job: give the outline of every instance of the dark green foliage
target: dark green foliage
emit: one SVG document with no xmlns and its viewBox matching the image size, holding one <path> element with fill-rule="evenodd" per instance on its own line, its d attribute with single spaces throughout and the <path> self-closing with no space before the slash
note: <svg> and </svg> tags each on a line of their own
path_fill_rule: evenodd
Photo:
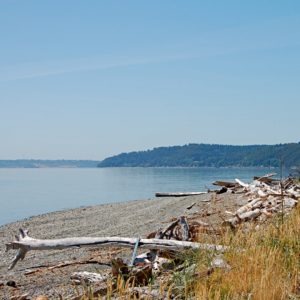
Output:
<svg viewBox="0 0 300 300">
<path fill-rule="evenodd" d="M 300 143 L 288 143 L 290 144 L 266 145 L 236 146 L 227 145 L 199 144 L 190 144 L 182 146 L 164 147 L 154 148 L 153 150 L 125 153 L 107 158 L 98 164 L 98 167 L 174 167 L 178 166 L 185 167 L 225 167 L 232 166 L 249 167 L 253 166 L 278 167 L 281 159 L 286 167 L 300 166 Z"/>
</svg>

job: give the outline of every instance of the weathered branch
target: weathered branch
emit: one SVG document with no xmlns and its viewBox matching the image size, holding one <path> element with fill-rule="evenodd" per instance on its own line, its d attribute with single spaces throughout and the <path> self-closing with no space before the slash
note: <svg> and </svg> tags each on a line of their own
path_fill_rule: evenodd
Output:
<svg viewBox="0 0 300 300">
<path fill-rule="evenodd" d="M 21 234 L 18 240 L 6 244 L 6 251 L 13 249 L 19 250 L 12 263 L 8 269 L 12 269 L 20 259 L 23 260 L 27 252 L 31 250 L 45 250 L 62 249 L 78 247 L 90 247 L 94 246 L 103 247 L 115 246 L 122 247 L 128 247 L 133 248 L 136 243 L 136 238 L 112 237 L 77 237 L 57 239 L 44 239 L 46 240 L 32 238 L 28 236 L 27 232 L 20 229 Z M 139 248 L 154 249 L 162 249 L 178 251 L 186 249 L 199 249 L 210 250 L 223 251 L 227 248 L 221 245 L 203 244 L 193 242 L 172 240 L 152 239 L 140 239 L 139 244 Z"/>
<path fill-rule="evenodd" d="M 169 238 L 173 235 L 173 229 L 178 225 L 179 221 L 179 219 L 176 220 L 170 224 L 167 225 L 163 230 L 159 230 L 155 236 L 156 239 L 162 239 L 168 234 L 166 233 L 170 231 Z"/>
<path fill-rule="evenodd" d="M 46 266 L 42 265 L 43 266 L 34 267 L 35 269 L 33 270 L 31 269 L 27 271 L 25 271 L 24 275 L 28 276 L 39 272 L 43 271 L 43 267 L 44 268 L 51 271 L 58 268 L 61 268 L 69 266 L 80 265 L 94 264 L 99 265 L 110 267 L 111 265 L 111 264 L 107 262 L 107 263 L 94 260 L 87 260 L 85 261 L 65 261 L 60 263 L 56 265 L 50 265 Z"/>
</svg>

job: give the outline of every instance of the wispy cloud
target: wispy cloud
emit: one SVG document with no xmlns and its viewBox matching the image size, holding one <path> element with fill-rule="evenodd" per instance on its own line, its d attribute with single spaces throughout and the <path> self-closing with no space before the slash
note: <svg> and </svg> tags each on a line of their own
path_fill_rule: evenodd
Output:
<svg viewBox="0 0 300 300">
<path fill-rule="evenodd" d="M 151 56 L 140 57 L 136 56 L 130 57 L 118 57 L 120 56 L 106 58 L 92 57 L 84 58 L 80 58 L 73 60 L 54 61 L 38 62 L 34 62 L 1 68 L 0 75 L 0 81 L 11 81 L 25 79 L 29 79 L 50 76 L 58 75 L 77 72 L 83 72 L 118 68 L 159 63 L 176 61 L 196 58 L 198 55 L 189 54 L 187 55 L 181 55 Z"/>
<path fill-rule="evenodd" d="M 145 54 L 143 58 L 136 55 L 130 55 L 133 57 L 121 57 L 116 55 L 115 57 L 95 57 L 81 58 L 70 60 L 38 62 L 34 62 L 1 68 L 0 75 L 0 82 L 7 81 L 12 81 L 26 79 L 31 79 L 65 74 L 79 72 L 84 72 L 128 67 L 133 66 L 139 66 L 152 64 L 174 62 L 184 60 L 196 59 L 213 55 L 218 55 L 228 53 L 228 49 L 225 49 L 217 51 L 209 50 L 204 47 L 199 51 L 193 51 L 193 53 L 160 55 L 150 54 L 149 55 Z M 229 49 L 230 53 L 233 49 Z"/>
<path fill-rule="evenodd" d="M 123 67 L 153 63 L 161 61 L 161 59 L 148 58 L 144 59 L 116 58 L 110 58 L 109 61 L 106 61 L 97 57 L 92 57 L 88 58 L 79 58 L 76 60 L 50 61 L 44 62 L 34 62 L 25 64 L 21 64 L 14 66 L 10 66 L 2 69 L 0 73 L 0 81 L 10 81 L 24 79 L 29 79 L 64 74 L 68 73 L 81 72 L 110 69 L 114 68 Z"/>
<path fill-rule="evenodd" d="M 0 82 L 46 77 L 78 72 L 84 72 L 117 68 L 121 68 L 138 65 L 146 65 L 158 63 L 174 62 L 182 60 L 199 59 L 204 59 L 211 57 L 236 53 L 279 48 L 289 46 L 300 46 L 298 35 L 299 19 L 282 18 L 280 19 L 268 20 L 259 24 L 250 24 L 246 26 L 227 28 L 213 32 L 208 32 L 192 39 L 182 40 L 173 45 L 169 44 L 156 49 L 153 53 L 144 53 L 136 55 L 132 53 L 127 56 L 93 57 L 80 58 L 71 60 L 67 59 L 54 61 L 36 62 L 32 62 L 13 66 L 1 67 L 0 72 Z M 293 27 L 290 26 L 293 22 Z"/>
</svg>

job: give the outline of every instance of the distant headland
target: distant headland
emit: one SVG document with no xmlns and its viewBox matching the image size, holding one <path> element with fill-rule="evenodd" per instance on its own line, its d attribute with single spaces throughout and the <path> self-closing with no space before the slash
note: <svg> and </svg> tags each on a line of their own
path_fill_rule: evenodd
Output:
<svg viewBox="0 0 300 300">
<path fill-rule="evenodd" d="M 213 144 L 189 144 L 181 146 L 161 147 L 155 148 L 151 150 L 125 153 L 110 157 L 105 159 L 98 164 L 98 167 L 235 167 L 278 167 L 282 161 L 286 167 L 300 166 L 300 142 L 298 143 L 291 143 L 272 145 L 252 145 L 240 146 Z"/>
</svg>

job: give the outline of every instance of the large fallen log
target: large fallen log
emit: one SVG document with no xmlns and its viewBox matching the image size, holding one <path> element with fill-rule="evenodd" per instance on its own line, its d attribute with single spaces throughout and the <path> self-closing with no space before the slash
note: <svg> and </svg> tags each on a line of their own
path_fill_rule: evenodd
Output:
<svg viewBox="0 0 300 300">
<path fill-rule="evenodd" d="M 19 250 L 8 269 L 12 269 L 20 259 L 23 260 L 27 252 L 31 250 L 45 250 L 62 249 L 78 247 L 111 247 L 109 246 L 128 247 L 133 248 L 136 243 L 136 238 L 112 237 L 77 237 L 57 239 L 35 239 L 28 236 L 28 231 L 20 229 L 20 234 L 18 238 L 16 235 L 16 240 L 7 244 L 6 245 L 6 251 L 13 249 Z M 217 251 L 225 251 L 226 247 L 221 245 L 203 244 L 193 242 L 172 240 L 154 239 L 140 239 L 138 247 L 142 248 L 151 249 L 180 251 L 186 249 L 199 249 Z"/>
</svg>

